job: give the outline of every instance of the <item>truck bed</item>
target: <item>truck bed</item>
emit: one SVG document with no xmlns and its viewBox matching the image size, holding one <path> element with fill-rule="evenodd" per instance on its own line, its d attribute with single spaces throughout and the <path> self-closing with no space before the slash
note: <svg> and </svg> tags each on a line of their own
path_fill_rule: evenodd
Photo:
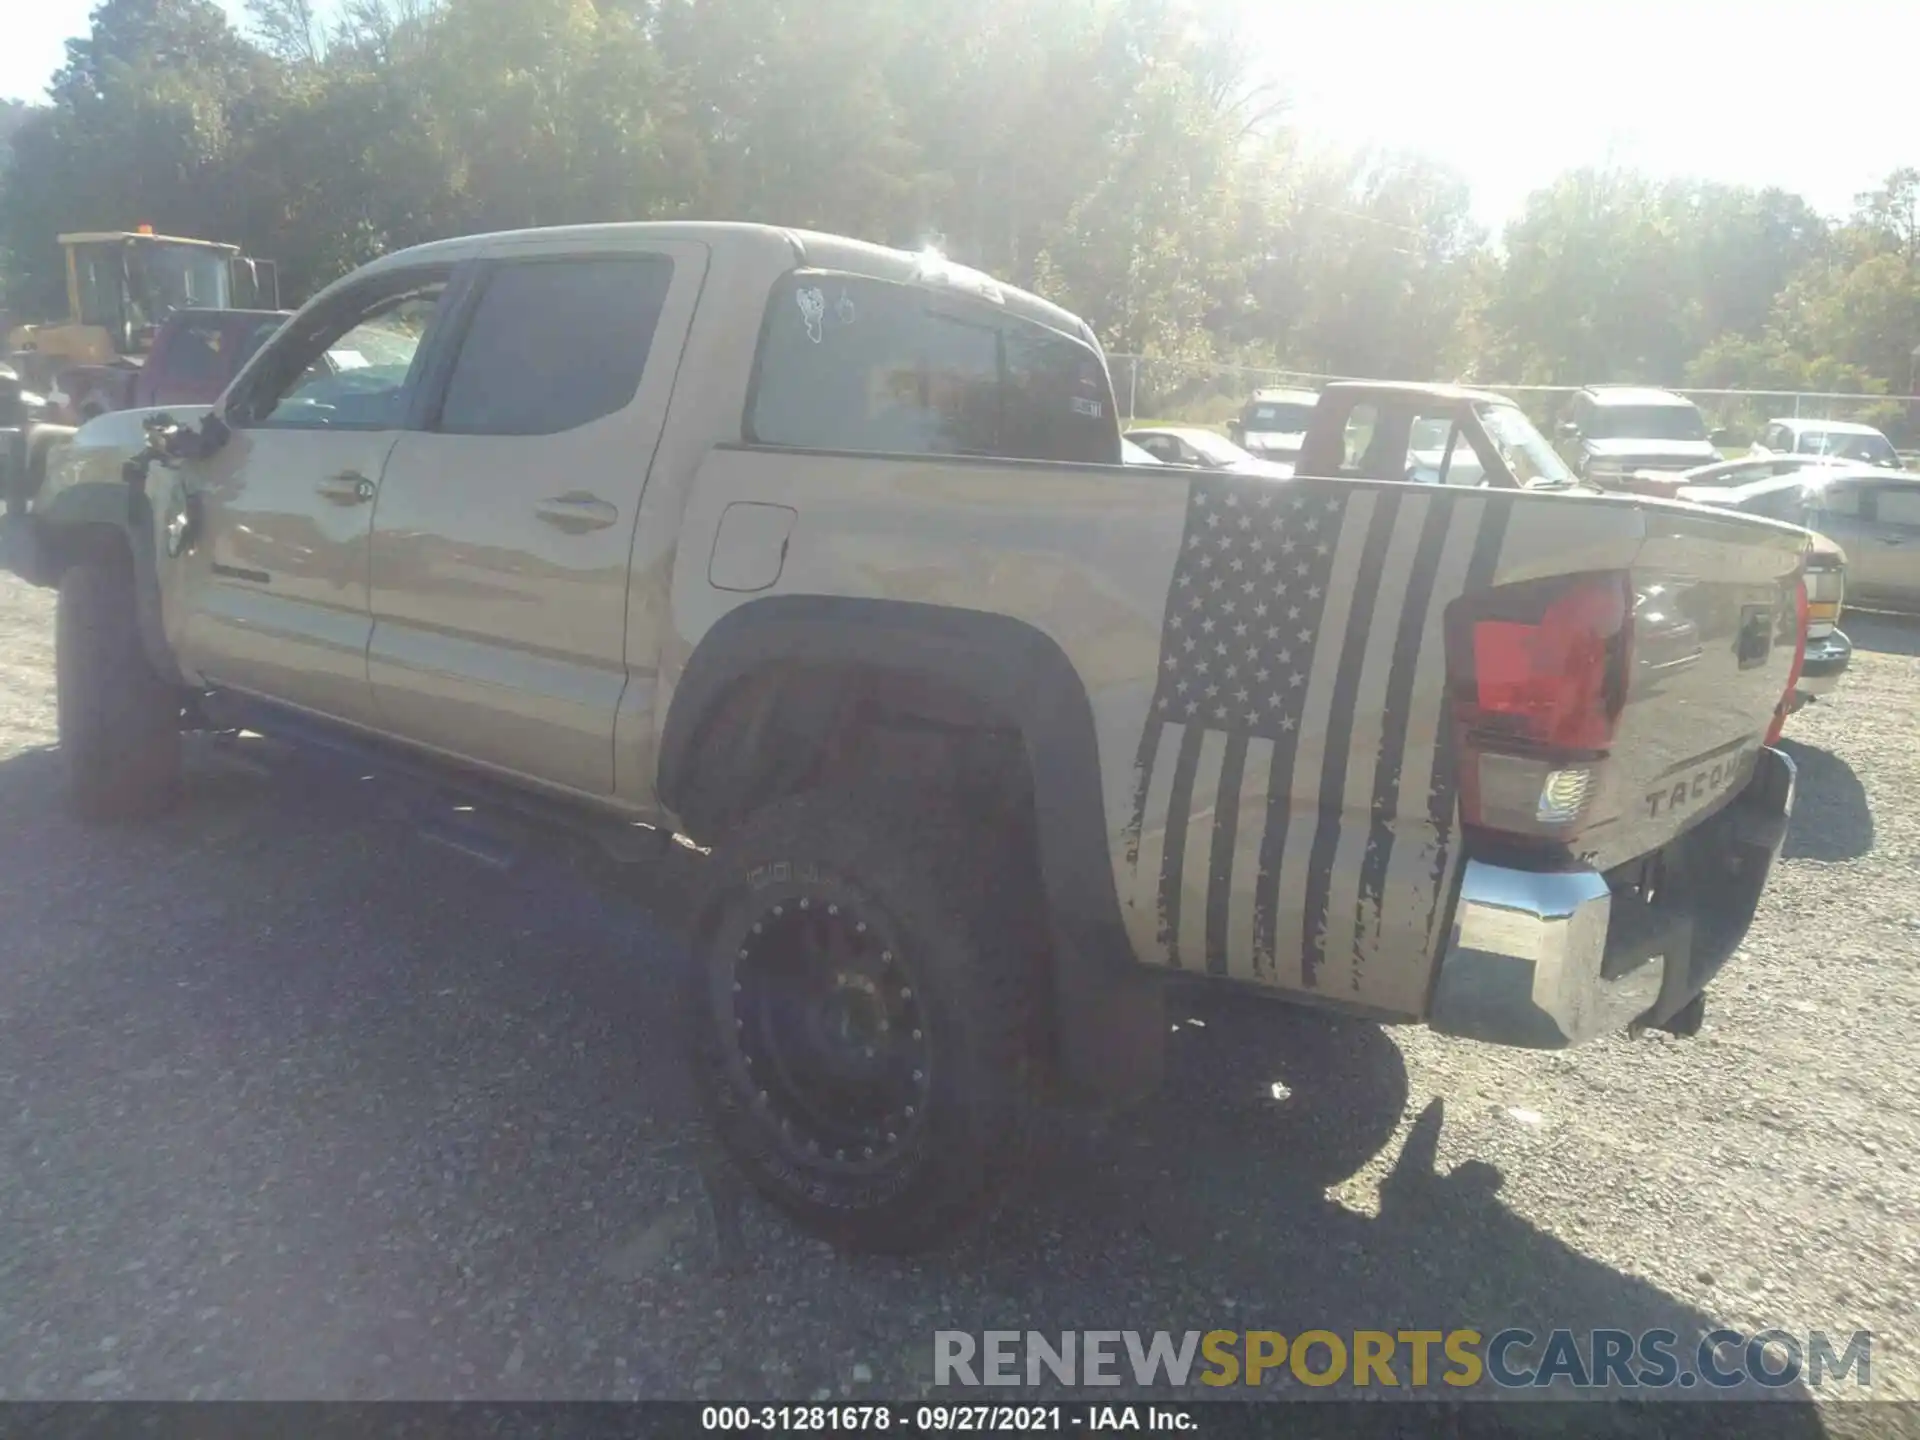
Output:
<svg viewBox="0 0 1920 1440">
<path fill-rule="evenodd" d="M 1627 497 L 1488 491 L 1308 478 L 1285 481 L 1108 467 L 721 448 L 706 457 L 693 488 L 672 592 L 677 631 L 693 644 L 726 613 L 776 597 L 816 594 L 983 610 L 1031 625 L 1068 657 L 1093 713 L 1110 893 L 1138 960 L 1403 1019 L 1424 1014 L 1464 865 L 1482 842 L 1464 830 L 1448 677 L 1447 616 L 1463 601 L 1502 587 L 1587 572 L 1624 572 L 1634 587 L 1631 680 L 1614 741 L 1592 766 L 1591 825 L 1575 846 L 1537 845 L 1539 863 L 1604 871 L 1659 849 L 1737 794 L 1750 775 L 1793 661 L 1793 592 L 1804 536 L 1789 527 Z M 792 517 L 770 584 L 752 593 L 716 588 L 710 575 L 740 568 L 732 547 L 745 506 L 777 506 Z M 1067 896 L 1069 906 L 1099 906 L 1102 897 Z"/>
</svg>

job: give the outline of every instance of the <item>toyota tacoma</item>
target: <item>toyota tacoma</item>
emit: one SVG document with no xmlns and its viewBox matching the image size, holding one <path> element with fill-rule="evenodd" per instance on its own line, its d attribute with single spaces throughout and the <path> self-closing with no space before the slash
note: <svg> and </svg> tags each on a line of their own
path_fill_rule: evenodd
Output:
<svg viewBox="0 0 1920 1440">
<path fill-rule="evenodd" d="M 695 223 L 592 226 L 459 238 L 387 255 L 327 288 L 266 341 L 214 405 L 105 414 L 55 449 L 7 538 L 14 568 L 57 593 L 58 734 L 73 802 L 88 817 L 139 817 L 177 798 L 183 729 L 238 730 L 356 750 L 621 849 L 641 821 L 707 848 L 686 941 L 688 1039 L 718 1132 L 751 1180 L 805 1225 L 844 1244 L 902 1249 L 935 1241 L 995 1193 L 1036 1084 L 1123 1097 L 1153 1084 L 1166 1034 L 1163 980 L 1188 975 L 1283 1000 L 1505 1044 L 1557 1048 L 1627 1028 L 1697 1029 L 1703 990 L 1746 932 L 1786 828 L 1795 770 L 1772 742 L 1804 636 L 1803 530 L 1758 518 L 1636 497 L 1406 483 L 1414 425 L 1444 415 L 1448 451 L 1493 474 L 1543 440 L 1495 397 L 1409 386 L 1334 389 L 1290 479 L 1124 466 L 1109 372 L 1090 327 L 1058 307 L 942 259 L 784 228 Z"/>
</svg>

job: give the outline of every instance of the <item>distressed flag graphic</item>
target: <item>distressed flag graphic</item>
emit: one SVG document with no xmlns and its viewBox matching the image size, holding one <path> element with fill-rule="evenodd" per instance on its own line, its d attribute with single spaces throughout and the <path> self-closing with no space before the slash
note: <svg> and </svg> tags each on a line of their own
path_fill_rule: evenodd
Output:
<svg viewBox="0 0 1920 1440">
<path fill-rule="evenodd" d="M 1367 959 L 1388 938 L 1428 948 L 1451 873 L 1457 785 L 1442 725 L 1445 702 L 1444 611 L 1453 597 L 1491 583 L 1510 506 L 1505 499 L 1474 489 L 1208 476 L 1191 480 L 1185 530 L 1168 593 L 1155 690 L 1139 751 L 1122 880 L 1130 931 L 1144 956 L 1178 968 L 1368 995 Z"/>
</svg>

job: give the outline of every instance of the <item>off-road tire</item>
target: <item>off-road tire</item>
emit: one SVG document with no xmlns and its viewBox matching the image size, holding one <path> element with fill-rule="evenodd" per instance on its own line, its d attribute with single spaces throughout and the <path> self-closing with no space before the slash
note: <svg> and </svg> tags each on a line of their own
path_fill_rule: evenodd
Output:
<svg viewBox="0 0 1920 1440">
<path fill-rule="evenodd" d="M 180 768 L 180 694 L 154 671 L 141 645 L 130 561 L 122 557 L 83 560 L 66 568 L 59 582 L 56 629 L 56 671 L 59 745 L 66 768 L 69 801 L 80 816 L 91 821 L 147 818 L 165 809 L 178 795 Z"/>
<path fill-rule="evenodd" d="M 1030 927 L 1011 921 L 1031 911 L 1025 896 L 996 894 L 1020 883 L 991 831 L 939 799 L 862 789 L 811 791 L 775 803 L 743 820 L 712 854 L 693 913 L 689 1035 L 701 1095 L 720 1138 L 751 1183 L 807 1230 L 845 1248 L 903 1254 L 939 1243 L 976 1217 L 1023 1154 L 1040 1027 L 1037 999 L 1043 964 Z M 924 1115 L 903 1151 L 854 1176 L 813 1166 L 778 1124 L 725 1029 L 743 1023 L 728 1019 L 733 958 L 759 920 L 802 903 L 865 914 L 900 948 L 923 1003 L 932 1059 Z"/>
</svg>

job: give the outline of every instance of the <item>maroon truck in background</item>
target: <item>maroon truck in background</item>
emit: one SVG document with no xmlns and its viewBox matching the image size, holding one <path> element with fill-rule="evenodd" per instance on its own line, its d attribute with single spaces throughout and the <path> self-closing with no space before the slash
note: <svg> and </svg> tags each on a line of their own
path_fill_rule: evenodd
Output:
<svg viewBox="0 0 1920 1440">
<path fill-rule="evenodd" d="M 109 411 L 179 404 L 208 404 L 216 400 L 252 353 L 286 321 L 289 311 L 218 309 L 179 309 L 170 314 L 157 331 L 143 364 L 136 360 L 68 367 L 57 374 L 48 399 L 59 422 L 77 425 Z"/>
</svg>

